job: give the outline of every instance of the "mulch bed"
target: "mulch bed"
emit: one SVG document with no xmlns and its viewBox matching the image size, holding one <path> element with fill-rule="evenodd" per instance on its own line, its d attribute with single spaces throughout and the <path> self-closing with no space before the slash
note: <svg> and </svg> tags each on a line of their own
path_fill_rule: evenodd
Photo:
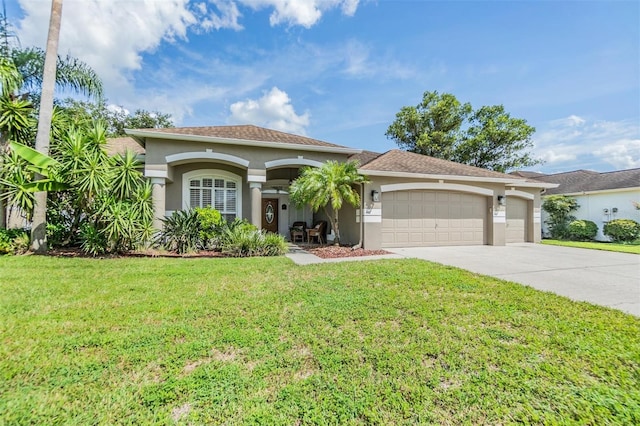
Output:
<svg viewBox="0 0 640 426">
<path fill-rule="evenodd" d="M 353 249 L 349 246 L 343 246 L 328 245 L 324 246 L 308 247 L 301 246 L 302 249 L 319 257 L 325 259 L 336 258 L 355 257 L 379 255 L 392 254 L 384 250 L 366 250 L 361 248 Z"/>
<path fill-rule="evenodd" d="M 305 245 L 299 244 L 300 248 L 319 257 L 324 259 L 367 256 L 391 254 L 387 251 L 383 250 L 366 250 L 361 248 L 353 249 L 349 246 L 345 246 L 325 245 L 321 246 L 313 245 Z M 94 257 L 97 258 L 141 257 L 183 258 L 217 258 L 228 257 L 217 251 L 202 251 L 183 254 L 179 254 L 161 250 L 146 250 L 119 254 L 107 254 Z M 95 258 L 84 252 L 78 248 L 65 248 L 63 249 L 51 249 L 46 255 L 57 257 L 70 257 Z"/>
<path fill-rule="evenodd" d="M 159 250 L 147 250 L 116 254 L 107 254 L 96 256 L 92 256 L 84 252 L 79 248 L 68 248 L 60 249 L 52 249 L 47 252 L 47 256 L 60 257 L 71 257 L 94 258 L 110 258 L 133 257 L 152 257 L 175 258 L 202 258 L 225 257 L 220 251 L 203 251 L 181 254 Z"/>
</svg>

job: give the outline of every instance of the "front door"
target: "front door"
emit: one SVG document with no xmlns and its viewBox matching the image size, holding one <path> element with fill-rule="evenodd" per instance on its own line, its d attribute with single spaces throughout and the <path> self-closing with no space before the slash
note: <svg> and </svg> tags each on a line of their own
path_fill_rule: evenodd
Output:
<svg viewBox="0 0 640 426">
<path fill-rule="evenodd" d="M 274 233 L 278 233 L 278 199 L 262 199 L 262 229 Z"/>
</svg>

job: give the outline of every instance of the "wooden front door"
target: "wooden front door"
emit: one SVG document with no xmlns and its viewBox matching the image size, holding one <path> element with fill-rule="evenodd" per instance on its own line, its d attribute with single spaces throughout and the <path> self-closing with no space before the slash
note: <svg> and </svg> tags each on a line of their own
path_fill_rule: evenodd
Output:
<svg viewBox="0 0 640 426">
<path fill-rule="evenodd" d="M 262 229 L 270 232 L 277 233 L 278 231 L 278 199 L 262 199 Z"/>
</svg>

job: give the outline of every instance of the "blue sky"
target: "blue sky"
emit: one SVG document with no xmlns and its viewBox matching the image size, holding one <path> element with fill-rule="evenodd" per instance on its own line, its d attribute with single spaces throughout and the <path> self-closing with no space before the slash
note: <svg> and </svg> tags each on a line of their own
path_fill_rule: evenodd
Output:
<svg viewBox="0 0 640 426">
<path fill-rule="evenodd" d="M 252 123 L 349 146 L 383 152 L 397 146 L 383 135 L 402 105 L 417 105 L 424 91 L 448 92 L 475 106 L 503 104 L 508 112 L 536 127 L 534 154 L 547 161 L 533 170 L 551 173 L 584 168 L 602 171 L 640 167 L 640 1 L 484 1 L 226 0 L 64 0 L 60 53 L 69 53 L 91 64 L 103 78 L 109 102 L 129 110 L 142 108 L 172 113 L 178 126 L 239 124 Z M 24 46 L 45 46 L 50 0 L 7 0 L 7 12 Z"/>
</svg>

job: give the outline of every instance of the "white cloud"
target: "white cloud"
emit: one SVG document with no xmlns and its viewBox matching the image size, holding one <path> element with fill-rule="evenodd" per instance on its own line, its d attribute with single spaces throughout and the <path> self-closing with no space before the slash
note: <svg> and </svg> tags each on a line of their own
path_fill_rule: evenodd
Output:
<svg viewBox="0 0 640 426">
<path fill-rule="evenodd" d="M 270 16 L 270 25 L 275 26 L 281 24 L 298 25 L 309 28 L 316 24 L 320 19 L 323 13 L 329 10 L 340 7 L 343 14 L 350 16 L 354 15 L 358 6 L 359 0 L 238 0 L 243 4 L 257 10 L 265 8 L 273 8 L 274 10 Z"/>
<path fill-rule="evenodd" d="M 301 115 L 297 114 L 294 109 L 290 98 L 287 93 L 274 86 L 269 92 L 265 92 L 261 98 L 255 100 L 251 99 L 234 103 L 230 107 L 231 115 L 228 120 L 233 123 L 245 124 L 248 123 L 302 135 L 306 134 L 306 128 L 310 122 L 310 115 L 308 111 Z"/>
<path fill-rule="evenodd" d="M 236 30 L 242 30 L 243 26 L 238 21 L 242 15 L 239 11 L 236 3 L 228 0 L 210 0 L 211 2 L 219 12 L 210 11 L 205 3 L 200 3 L 196 5 L 200 13 L 203 17 L 200 24 L 204 30 L 208 30 L 212 29 L 219 30 L 225 28 Z"/>
<path fill-rule="evenodd" d="M 586 122 L 586 120 L 578 116 L 574 115 L 571 115 L 565 118 L 557 119 L 550 122 L 553 127 L 578 127 L 583 126 Z"/>
<path fill-rule="evenodd" d="M 575 115 L 571 115 L 567 117 L 550 121 L 541 132 L 534 136 L 535 147 L 535 153 L 546 161 L 546 165 L 565 170 L 589 167 L 601 168 L 606 165 L 619 169 L 640 167 L 640 124 L 635 120 L 608 121 L 604 120 L 592 120 Z"/>
<path fill-rule="evenodd" d="M 98 72 L 107 87 L 119 87 L 128 85 L 127 77 L 121 72 L 140 69 L 142 61 L 140 53 L 156 49 L 163 40 L 172 41 L 178 38 L 185 38 L 189 27 L 197 23 L 195 16 L 187 7 L 187 0 L 165 0 L 161 1 L 147 0 L 129 2 L 98 0 L 68 0 L 64 1 L 59 51 L 62 55 L 68 53 L 86 62 Z M 40 1 L 19 0 L 25 17 L 18 23 L 18 33 L 23 46 L 44 46 L 49 22 L 50 8 Z"/>
<path fill-rule="evenodd" d="M 225 29 L 241 30 L 239 5 L 257 9 L 273 8 L 270 20 L 272 25 L 282 24 L 297 25 L 309 28 L 319 21 L 323 13 L 331 9 L 341 8 L 343 14 L 354 15 L 358 5 L 358 0 L 152 0 L 121 1 L 105 0 L 66 0 L 64 4 L 59 49 L 60 54 L 70 54 L 89 64 L 102 78 L 108 93 L 114 90 L 123 91 L 131 85 L 129 72 L 141 69 L 143 52 L 153 52 L 163 41 L 172 42 L 178 39 L 186 39 L 189 30 L 198 32 Z M 28 0 L 18 0 L 25 16 L 17 25 L 17 32 L 23 45 L 44 47 L 48 28 L 50 9 L 47 2 Z"/>
<path fill-rule="evenodd" d="M 640 139 L 631 140 L 629 139 L 623 139 L 605 146 L 595 152 L 595 154 L 602 157 L 610 164 L 619 169 L 637 168 L 640 167 Z"/>
</svg>

